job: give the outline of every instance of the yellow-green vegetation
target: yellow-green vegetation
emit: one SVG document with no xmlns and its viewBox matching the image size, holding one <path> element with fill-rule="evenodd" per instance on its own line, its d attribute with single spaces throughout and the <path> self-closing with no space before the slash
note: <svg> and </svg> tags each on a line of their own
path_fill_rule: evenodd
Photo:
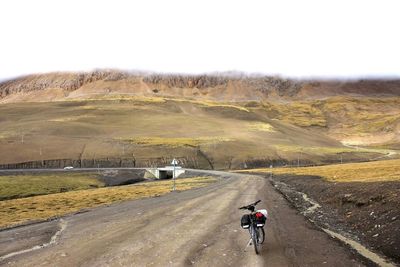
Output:
<svg viewBox="0 0 400 267">
<path fill-rule="evenodd" d="M 375 157 L 383 157 L 389 154 L 397 154 L 397 151 L 383 148 L 356 147 L 351 147 L 350 145 L 346 146 L 338 147 L 307 146 L 291 145 L 274 145 L 277 151 L 284 152 L 303 153 L 313 155 L 333 155 L 337 157 L 341 154 L 348 153 L 370 153 L 380 155 Z"/>
<path fill-rule="evenodd" d="M 373 133 L 381 131 L 392 131 L 400 121 L 399 107 L 400 103 L 400 99 L 396 98 L 387 98 L 383 99 L 365 98 L 337 97 L 333 97 L 326 100 L 306 101 L 292 101 L 284 104 L 270 103 L 263 103 L 263 108 L 269 113 L 271 117 L 302 127 L 307 127 L 314 126 L 344 129 L 344 133 L 360 134 L 367 133 Z"/>
<path fill-rule="evenodd" d="M 268 112 L 272 113 L 277 119 L 299 126 L 304 127 L 316 126 L 323 127 L 327 127 L 327 122 L 325 117 L 320 108 L 317 107 L 318 102 L 298 102 L 295 101 L 283 104 L 279 104 L 265 103 L 263 108 L 266 108 Z"/>
<path fill-rule="evenodd" d="M 170 98 L 166 98 L 166 99 L 179 102 L 187 102 L 200 105 L 207 107 L 222 107 L 236 109 L 241 111 L 250 112 L 248 108 L 238 105 L 230 104 L 218 102 L 203 100 L 205 101 L 201 101 L 186 99 L 180 99 Z"/>
<path fill-rule="evenodd" d="M 400 123 L 400 116 L 399 112 L 400 102 L 400 98 L 385 98 L 383 99 L 367 98 L 333 97 L 321 103 L 321 108 L 326 115 L 334 119 L 339 118 L 336 123 L 335 127 L 342 127 L 344 132 L 358 134 L 373 133 L 383 131 L 385 132 L 393 130 L 397 123 Z"/>
<path fill-rule="evenodd" d="M 77 121 L 81 119 L 95 118 L 95 116 L 85 115 L 79 115 L 81 116 L 69 117 L 63 117 L 51 119 L 48 121 L 55 122 L 64 122 Z"/>
<path fill-rule="evenodd" d="M 157 137 L 135 137 L 137 138 L 125 139 L 123 140 L 131 143 L 143 145 L 158 146 L 156 145 L 174 147 L 187 146 L 196 147 L 200 145 L 216 143 L 223 142 L 233 141 L 233 139 L 224 137 L 209 137 L 187 138 L 177 138 Z"/>
<path fill-rule="evenodd" d="M 358 151 L 354 148 L 346 147 L 321 147 L 311 146 L 289 145 L 272 145 L 278 150 L 276 151 L 285 152 L 297 152 L 315 154 L 329 154 L 348 153 Z M 380 153 L 381 151 L 377 149 L 373 150 L 375 151 L 370 151 L 373 152 Z"/>
<path fill-rule="evenodd" d="M 112 187 L 75 191 L 17 199 L 0 201 L 0 227 L 4 227 L 21 223 L 31 220 L 41 220 L 76 212 L 83 209 L 90 208 L 122 201 L 163 195 L 171 191 L 172 185 L 172 180 L 164 181 L 149 182 L 126 186 Z M 216 178 L 206 177 L 195 177 L 195 178 L 176 179 L 176 189 L 181 191 L 199 187 L 203 187 L 211 183 L 216 181 Z"/>
<path fill-rule="evenodd" d="M 14 135 L 16 134 L 11 132 L 2 131 L 1 133 L 0 131 L 0 140 L 2 139 L 6 139 L 13 136 Z"/>
<path fill-rule="evenodd" d="M 167 101 L 184 102 L 195 104 L 207 107 L 223 107 L 235 109 L 247 112 L 250 112 L 249 109 L 238 104 L 226 103 L 207 100 L 194 100 L 187 98 L 162 97 L 157 97 L 137 96 L 129 94 L 109 94 L 107 95 L 99 94 L 99 98 L 91 98 L 85 100 L 127 100 L 140 102 L 157 103 L 163 103 Z M 78 101 L 77 99 L 72 101 Z"/>
<path fill-rule="evenodd" d="M 252 131 L 272 132 L 275 132 L 274 127 L 271 125 L 267 123 L 257 122 L 254 123 L 250 123 L 249 125 L 249 129 Z"/>
<path fill-rule="evenodd" d="M 30 174 L 22 175 L 14 175 L 0 176 L 0 200 L 8 199 L 21 198 L 25 197 L 63 192 L 75 190 L 79 190 L 92 188 L 103 187 L 104 183 L 98 180 L 94 174 L 63 173 L 57 174 L 41 174 L 34 175 Z"/>
<path fill-rule="evenodd" d="M 392 115 L 390 114 L 386 115 L 380 114 L 361 114 L 363 113 L 359 114 L 358 119 L 363 122 L 353 128 L 353 131 L 358 131 L 366 133 L 380 131 L 387 131 L 392 130 L 396 126 L 395 122 L 400 122 L 400 114 L 396 114 Z"/>
<path fill-rule="evenodd" d="M 346 160 L 358 158 L 376 158 L 381 155 L 369 155 L 378 151 L 344 148 L 334 139 L 354 142 L 363 137 L 361 144 L 366 145 L 370 143 L 377 145 L 389 143 L 397 145 L 399 123 L 396 119 L 400 112 L 400 100 L 390 99 L 373 100 L 345 98 L 313 101 L 253 102 L 246 106 L 246 102 L 214 102 L 203 99 L 181 99 L 170 97 L 146 97 L 127 95 L 127 98 L 65 101 L 45 103 L 13 103 L 0 105 L 0 164 L 16 163 L 57 159 L 80 159 L 85 160 L 130 158 L 138 164 L 144 165 L 159 159 L 173 156 L 193 159 L 197 167 L 208 168 L 210 160 L 215 168 L 240 168 L 244 162 L 254 159 L 273 159 L 278 157 L 288 160 L 297 158 L 299 152 L 303 152 L 302 159 L 318 163 L 330 160 L 337 160 L 339 156 L 334 153 L 348 153 Z M 365 117 L 357 117 L 357 114 L 369 114 L 370 120 Z M 198 154 L 199 145 L 203 153 Z M 385 140 L 381 135 L 386 133 Z M 358 130 L 366 128 L 365 132 Z"/>
<path fill-rule="evenodd" d="M 66 100 L 69 101 L 75 101 L 79 102 L 83 99 L 86 101 L 109 100 L 112 101 L 124 100 L 131 101 L 143 102 L 154 103 L 161 103 L 165 102 L 167 98 L 161 97 L 149 97 L 136 95 L 119 93 L 117 94 L 112 94 L 114 93 L 104 95 L 103 93 L 99 93 L 96 95 L 92 95 L 88 98 L 85 98 L 85 95 L 83 95 L 78 98 L 71 98 Z"/>
<path fill-rule="evenodd" d="M 359 163 L 353 163 L 323 166 L 311 167 L 289 168 L 276 168 L 272 169 L 272 173 L 277 175 L 282 174 L 307 175 L 319 176 L 328 181 L 333 182 L 373 182 L 396 181 L 400 181 L 400 159 L 395 160 L 390 160 Z M 263 172 L 270 173 L 271 169 L 254 169 L 243 171 L 246 172 Z"/>
</svg>

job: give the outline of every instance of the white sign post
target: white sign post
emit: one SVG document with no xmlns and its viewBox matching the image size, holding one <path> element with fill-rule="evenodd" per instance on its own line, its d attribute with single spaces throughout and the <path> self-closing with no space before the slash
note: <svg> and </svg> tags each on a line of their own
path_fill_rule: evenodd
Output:
<svg viewBox="0 0 400 267">
<path fill-rule="evenodd" d="M 175 177 L 176 179 L 175 174 L 175 167 L 178 163 L 178 161 L 174 158 L 171 163 L 173 166 L 173 191 L 174 191 L 176 190 Z"/>
</svg>

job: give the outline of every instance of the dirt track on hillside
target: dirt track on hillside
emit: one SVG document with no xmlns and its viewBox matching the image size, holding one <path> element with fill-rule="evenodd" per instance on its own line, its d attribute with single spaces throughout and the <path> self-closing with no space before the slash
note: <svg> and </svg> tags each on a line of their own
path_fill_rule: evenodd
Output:
<svg viewBox="0 0 400 267">
<path fill-rule="evenodd" d="M 173 193 L 160 197 L 126 202 L 96 209 L 87 212 L 65 217 L 61 221 L 63 228 L 54 243 L 44 248 L 0 260 L 0 265 L 13 266 L 187 266 L 191 265 L 200 266 L 365 266 L 353 252 L 330 238 L 323 232 L 317 229 L 301 215 L 287 204 L 286 200 L 262 177 L 225 173 L 225 177 L 218 182 L 205 188 Z M 248 233 L 240 228 L 240 218 L 243 213 L 238 207 L 258 199 L 262 199 L 260 207 L 266 207 L 270 215 L 266 228 L 266 241 L 262 248 L 261 255 L 256 255 L 252 246 L 245 249 L 249 240 Z M 15 251 L 28 248 L 43 242 L 43 238 L 32 238 L 47 233 L 49 241 L 54 234 L 54 227 L 60 220 L 40 225 L 34 225 L 17 228 L 0 232 L 0 257 Z M 29 238 L 22 232 L 29 233 Z"/>
</svg>

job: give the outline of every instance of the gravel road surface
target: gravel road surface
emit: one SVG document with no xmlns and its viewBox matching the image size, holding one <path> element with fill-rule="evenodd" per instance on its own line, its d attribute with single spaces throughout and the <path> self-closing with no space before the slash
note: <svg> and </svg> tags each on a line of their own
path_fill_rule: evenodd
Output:
<svg viewBox="0 0 400 267">
<path fill-rule="evenodd" d="M 0 265 L 11 266 L 196 266 L 365 266 L 358 256 L 349 249 L 316 228 L 293 208 L 287 202 L 270 184 L 265 178 L 259 176 L 218 172 L 208 172 L 221 175 L 221 180 L 207 187 L 181 192 L 175 192 L 164 196 L 126 202 L 98 208 L 85 212 L 65 217 L 59 220 L 0 231 Z M 252 246 L 246 247 L 249 240 L 248 232 L 240 228 L 240 218 L 244 212 L 237 208 L 250 203 L 258 199 L 263 200 L 257 207 L 269 210 L 269 219 L 266 226 L 266 240 L 262 248 L 260 255 L 256 255 Z M 28 249 L 44 243 L 44 248 Z M 18 251 L 28 250 L 19 255 Z"/>
</svg>

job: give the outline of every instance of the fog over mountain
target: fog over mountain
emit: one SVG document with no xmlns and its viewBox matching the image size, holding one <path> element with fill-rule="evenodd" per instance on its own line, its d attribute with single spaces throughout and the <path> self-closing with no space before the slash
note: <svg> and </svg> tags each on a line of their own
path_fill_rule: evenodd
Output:
<svg viewBox="0 0 400 267">
<path fill-rule="evenodd" d="M 269 76 L 281 75 L 285 77 L 300 78 L 335 78 L 400 77 L 399 37 L 396 33 L 400 21 L 397 1 L 387 1 L 383 4 L 374 1 L 352 2 L 341 0 L 323 2 L 315 0 L 300 2 L 287 0 L 277 1 L 253 1 L 249 4 L 233 1 L 222 0 L 217 2 L 209 0 L 195 2 L 150 0 L 143 2 L 117 0 L 111 4 L 108 0 L 98 0 L 94 8 L 93 3 L 74 0 L 62 0 L 58 1 L 42 0 L 37 2 L 20 0 L 0 2 L 0 9 L 5 11 L 0 18 L 4 40 L 0 45 L 0 79 L 4 80 L 22 75 L 60 71 L 86 71 L 98 68 L 138 69 L 146 71 L 201 74 L 215 71 L 242 70 L 248 73 L 262 73 Z"/>
</svg>

